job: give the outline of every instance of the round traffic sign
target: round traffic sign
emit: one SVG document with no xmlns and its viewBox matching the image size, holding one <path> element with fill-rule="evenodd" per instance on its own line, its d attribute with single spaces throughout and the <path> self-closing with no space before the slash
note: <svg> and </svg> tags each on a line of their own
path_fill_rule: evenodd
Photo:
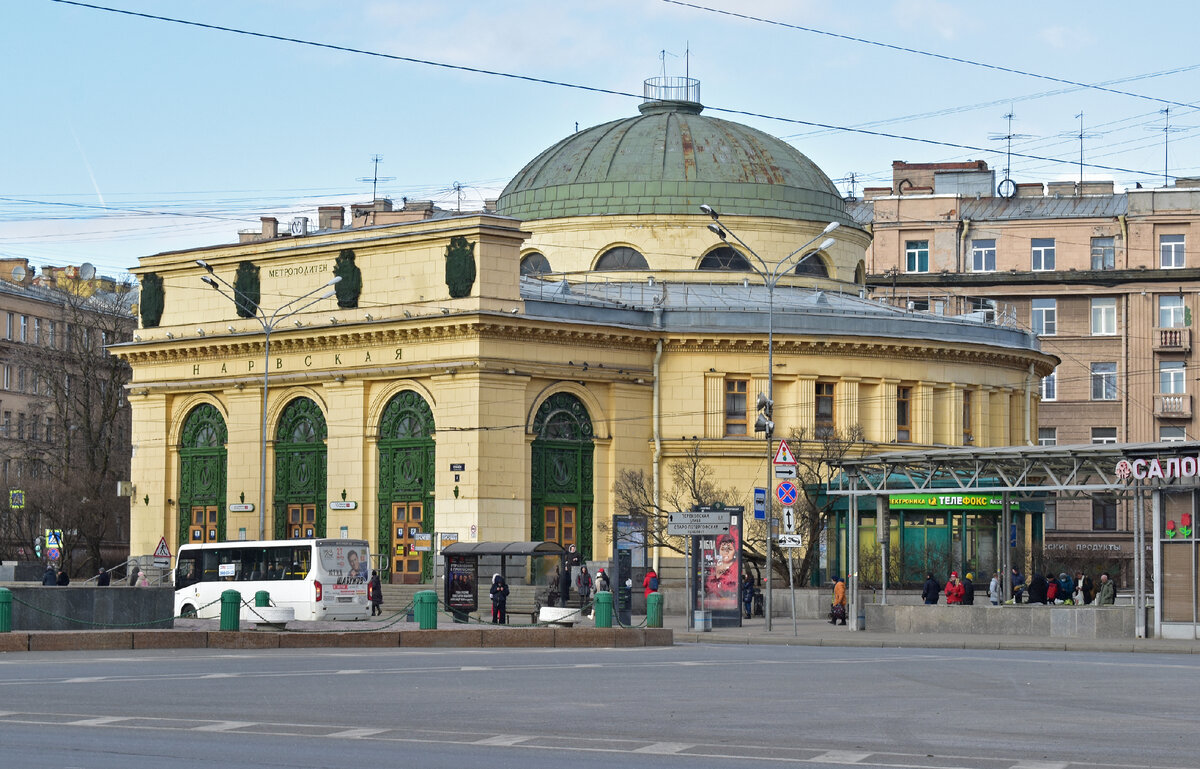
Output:
<svg viewBox="0 0 1200 769">
<path fill-rule="evenodd" d="M 784 505 L 791 505 L 795 503 L 798 493 L 796 485 L 789 481 L 783 481 L 777 486 L 776 495 L 780 502 Z"/>
</svg>

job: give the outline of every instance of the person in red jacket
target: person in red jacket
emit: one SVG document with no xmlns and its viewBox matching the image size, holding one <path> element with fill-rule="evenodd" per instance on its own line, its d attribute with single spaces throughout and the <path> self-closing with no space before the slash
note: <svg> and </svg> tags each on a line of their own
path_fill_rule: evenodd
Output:
<svg viewBox="0 0 1200 769">
<path fill-rule="evenodd" d="M 651 566 L 646 573 L 643 580 L 644 596 L 647 597 L 653 592 L 657 592 L 659 588 L 659 578 L 655 571 Z"/>
<path fill-rule="evenodd" d="M 944 591 L 946 596 L 948 605 L 962 605 L 965 590 L 964 585 L 960 582 L 956 571 L 952 571 Z"/>
</svg>

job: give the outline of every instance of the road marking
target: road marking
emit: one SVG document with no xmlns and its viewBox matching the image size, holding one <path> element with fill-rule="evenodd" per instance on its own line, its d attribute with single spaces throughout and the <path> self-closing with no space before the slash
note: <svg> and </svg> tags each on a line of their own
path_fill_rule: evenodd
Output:
<svg viewBox="0 0 1200 769">
<path fill-rule="evenodd" d="M 471 744 L 481 745 L 498 746 L 511 746 L 518 745 L 532 738 L 531 736 L 525 735 L 503 735 L 503 734 L 475 741 Z"/>
<path fill-rule="evenodd" d="M 695 747 L 694 744 L 682 743 L 660 742 L 635 749 L 633 752 L 638 753 L 665 754 L 675 754 L 687 749 Z"/>
<path fill-rule="evenodd" d="M 214 732 L 218 732 L 244 728 L 257 725 L 253 722 L 228 721 L 222 721 L 191 728 L 192 731 Z"/>
<path fill-rule="evenodd" d="M 232 678 L 237 676 L 237 674 L 223 673 L 211 673 L 199 677 L 205 679 L 213 679 Z"/>
<path fill-rule="evenodd" d="M 389 729 L 354 728 L 325 735 L 326 737 L 337 738 L 361 738 L 368 737 L 388 731 Z"/>
<path fill-rule="evenodd" d="M 64 725 L 79 726 L 98 726 L 105 725 L 120 721 L 126 720 L 126 717 L 107 716 L 108 717 L 98 717 L 79 720 L 65 723 Z"/>
<path fill-rule="evenodd" d="M 1069 762 L 1040 761 L 1034 760 L 1022 760 L 1012 766 L 1011 769 L 1067 769 Z"/>
<path fill-rule="evenodd" d="M 845 764 L 854 764 L 862 761 L 869 757 L 872 753 L 864 753 L 847 751 L 831 750 L 809 759 L 812 762 L 822 762 Z"/>
<path fill-rule="evenodd" d="M 103 681 L 107 680 L 107 677 L 101 676 L 95 677 L 81 677 L 66 679 L 61 683 L 73 684 L 76 683 L 87 683 Z"/>
</svg>

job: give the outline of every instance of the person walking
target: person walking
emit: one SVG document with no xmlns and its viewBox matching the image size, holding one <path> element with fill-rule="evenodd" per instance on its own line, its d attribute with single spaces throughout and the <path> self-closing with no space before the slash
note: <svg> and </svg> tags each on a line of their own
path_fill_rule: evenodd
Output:
<svg viewBox="0 0 1200 769">
<path fill-rule="evenodd" d="M 47 565 L 42 578 L 42 586 L 57 586 L 57 576 L 54 567 L 50 565 Z"/>
<path fill-rule="evenodd" d="M 659 577 L 652 566 L 647 571 L 643 580 L 644 596 L 647 597 L 654 592 L 658 592 L 659 588 Z"/>
<path fill-rule="evenodd" d="M 846 589 L 844 581 L 839 577 L 834 576 L 833 599 L 831 606 L 831 615 L 830 624 L 838 625 L 838 619 L 843 626 L 847 624 L 847 610 Z"/>
<path fill-rule="evenodd" d="M 581 608 L 585 606 L 588 602 L 593 588 L 593 580 L 585 563 L 581 567 L 580 571 L 575 580 L 577 590 L 580 596 L 581 604 Z"/>
<path fill-rule="evenodd" d="M 492 602 L 492 624 L 507 624 L 506 603 L 510 591 L 509 587 L 501 574 L 497 573 L 493 575 L 492 583 L 489 592 Z"/>
<path fill-rule="evenodd" d="M 1111 605 L 1115 605 L 1115 585 L 1107 572 L 1103 572 L 1100 577 L 1100 581 L 1095 602 L 1097 606 Z"/>
<path fill-rule="evenodd" d="M 748 573 L 743 577 L 741 589 L 741 595 L 744 613 L 746 619 L 752 619 L 753 602 L 755 587 L 753 576 Z"/>
<path fill-rule="evenodd" d="M 1014 566 L 1011 571 L 1011 575 L 1010 579 L 1014 603 L 1021 603 L 1024 590 L 1025 576 Z"/>
<path fill-rule="evenodd" d="M 566 607 L 570 598 L 571 582 L 571 567 L 565 563 L 560 574 L 559 591 L 560 606 L 564 608 Z"/>
<path fill-rule="evenodd" d="M 1036 572 L 1030 580 L 1028 600 L 1029 603 L 1034 603 L 1047 604 L 1047 598 L 1048 584 L 1044 576 Z"/>
<path fill-rule="evenodd" d="M 108 571 L 102 565 L 99 570 L 96 582 L 97 586 L 110 586 L 111 581 L 111 577 Z"/>
<path fill-rule="evenodd" d="M 70 583 L 70 578 L 65 568 L 58 569 L 56 580 L 56 584 L 59 586 L 68 586 Z"/>
<path fill-rule="evenodd" d="M 382 601 L 382 590 L 381 581 L 377 570 L 372 570 L 370 580 L 368 584 L 368 598 L 371 605 L 371 616 L 383 615 L 381 607 Z"/>
<path fill-rule="evenodd" d="M 611 586 L 609 577 L 603 568 L 599 568 L 595 580 L 595 588 L 597 592 L 611 592 Z"/>
<path fill-rule="evenodd" d="M 937 580 L 934 579 L 932 572 L 926 574 L 926 578 L 921 595 L 926 605 L 932 605 L 937 603 L 941 592 L 941 587 Z"/>
<path fill-rule="evenodd" d="M 994 572 L 989 583 L 988 592 L 989 600 L 992 605 L 1000 605 L 1002 600 L 1002 584 L 999 572 Z"/>
<path fill-rule="evenodd" d="M 957 571 L 951 571 L 949 579 L 945 587 L 945 593 L 947 600 L 947 605 L 962 605 L 965 591 L 963 583 L 959 579 Z"/>
<path fill-rule="evenodd" d="M 962 583 L 964 590 L 962 603 L 965 605 L 973 605 L 974 603 L 975 590 L 973 582 L 973 578 L 974 576 L 972 572 L 967 572 Z"/>
</svg>

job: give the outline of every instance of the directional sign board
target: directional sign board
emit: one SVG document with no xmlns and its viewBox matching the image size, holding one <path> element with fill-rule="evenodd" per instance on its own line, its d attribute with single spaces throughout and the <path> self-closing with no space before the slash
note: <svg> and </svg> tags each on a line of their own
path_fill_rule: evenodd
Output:
<svg viewBox="0 0 1200 769">
<path fill-rule="evenodd" d="M 777 479 L 797 479 L 797 465 L 778 464 L 774 466 L 774 474 Z"/>
<path fill-rule="evenodd" d="M 783 507 L 783 513 L 784 529 L 788 534 L 794 532 L 795 522 L 794 511 L 792 507 Z"/>
<path fill-rule="evenodd" d="M 802 536 L 797 534 L 783 534 L 778 537 L 778 545 L 782 548 L 796 548 L 803 547 Z"/>
<path fill-rule="evenodd" d="M 668 534 L 673 536 L 721 534 L 728 532 L 730 521 L 730 513 L 726 511 L 708 511 L 704 512 L 673 512 L 669 513 Z"/>
</svg>

